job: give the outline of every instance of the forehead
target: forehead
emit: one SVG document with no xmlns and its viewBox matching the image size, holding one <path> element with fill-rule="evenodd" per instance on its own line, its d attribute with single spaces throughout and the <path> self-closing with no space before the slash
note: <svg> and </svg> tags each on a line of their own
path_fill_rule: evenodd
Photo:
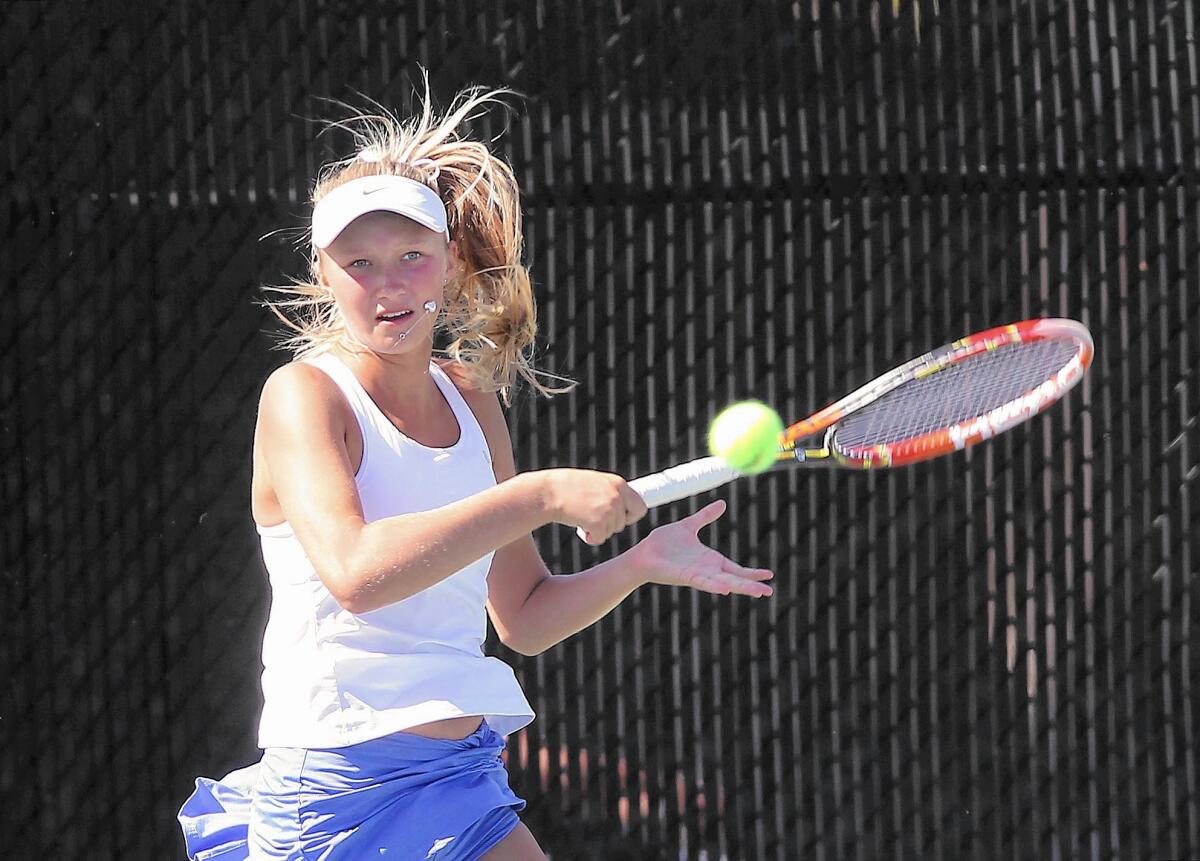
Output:
<svg viewBox="0 0 1200 861">
<path fill-rule="evenodd" d="M 390 242 L 400 241 L 427 244 L 440 244 L 444 239 L 443 235 L 428 229 L 409 218 L 389 211 L 374 211 L 360 216 L 352 221 L 329 246 L 331 250 L 363 243 Z"/>
</svg>

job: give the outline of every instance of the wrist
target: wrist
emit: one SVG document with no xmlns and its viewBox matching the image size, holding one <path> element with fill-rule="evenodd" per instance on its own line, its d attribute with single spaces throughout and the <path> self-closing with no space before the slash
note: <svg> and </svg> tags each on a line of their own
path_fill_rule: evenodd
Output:
<svg viewBox="0 0 1200 861">
<path fill-rule="evenodd" d="M 519 485 L 522 495 L 542 525 L 555 522 L 559 512 L 553 481 L 549 470 L 537 470 L 517 474 L 512 480 Z"/>
<path fill-rule="evenodd" d="M 643 542 L 639 542 L 616 558 L 620 562 L 622 575 L 630 592 L 652 582 L 653 567 L 647 558 L 647 554 L 643 546 Z"/>
</svg>

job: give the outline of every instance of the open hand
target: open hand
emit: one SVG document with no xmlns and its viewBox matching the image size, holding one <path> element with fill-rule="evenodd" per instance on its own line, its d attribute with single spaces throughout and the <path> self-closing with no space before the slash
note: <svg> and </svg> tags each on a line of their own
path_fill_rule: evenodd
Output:
<svg viewBox="0 0 1200 861">
<path fill-rule="evenodd" d="M 702 543 L 698 536 L 699 530 L 719 519 L 726 509 L 726 502 L 718 500 L 691 515 L 673 523 L 655 529 L 629 552 L 637 557 L 637 564 L 645 573 L 645 582 L 667 585 L 686 586 L 708 592 L 725 595 L 733 593 L 757 597 L 771 596 L 773 588 L 765 582 L 773 577 L 771 570 L 743 567 Z"/>
</svg>

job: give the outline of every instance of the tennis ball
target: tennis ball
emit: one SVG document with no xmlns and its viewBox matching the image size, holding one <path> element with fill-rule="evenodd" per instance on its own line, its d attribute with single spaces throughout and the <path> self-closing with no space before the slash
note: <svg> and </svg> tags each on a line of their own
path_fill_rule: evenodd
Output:
<svg viewBox="0 0 1200 861">
<path fill-rule="evenodd" d="M 744 401 L 728 406 L 715 417 L 709 429 L 708 442 L 710 453 L 723 459 L 737 471 L 747 474 L 760 473 L 771 467 L 775 462 L 784 425 L 779 415 L 767 405 L 758 401 Z"/>
</svg>

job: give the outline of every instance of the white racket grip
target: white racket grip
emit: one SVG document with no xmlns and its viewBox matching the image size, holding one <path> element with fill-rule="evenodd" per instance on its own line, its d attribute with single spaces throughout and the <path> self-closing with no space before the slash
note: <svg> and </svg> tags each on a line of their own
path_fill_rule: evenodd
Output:
<svg viewBox="0 0 1200 861">
<path fill-rule="evenodd" d="M 731 467 L 720 457 L 711 456 L 698 459 L 631 480 L 629 484 L 643 499 L 648 508 L 662 505 L 713 489 L 738 477 L 742 474 Z M 586 541 L 586 532 L 581 527 L 576 531 L 580 539 Z"/>
<path fill-rule="evenodd" d="M 723 458 L 712 456 L 701 458 L 669 468 L 661 472 L 647 475 L 632 480 L 628 483 L 643 499 L 648 507 L 656 507 L 713 489 L 739 477 L 741 473 L 729 466 Z"/>
</svg>

